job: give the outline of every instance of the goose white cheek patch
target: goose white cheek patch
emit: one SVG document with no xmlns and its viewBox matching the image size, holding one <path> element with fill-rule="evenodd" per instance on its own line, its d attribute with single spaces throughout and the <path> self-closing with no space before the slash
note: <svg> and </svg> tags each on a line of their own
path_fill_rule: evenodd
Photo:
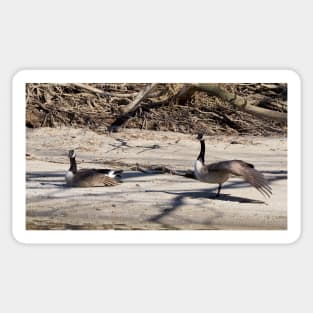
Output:
<svg viewBox="0 0 313 313">
<path fill-rule="evenodd" d="M 295 72 L 288 70 L 108 70 L 89 71 L 46 70 L 25 70 L 17 73 L 13 79 L 13 174 L 12 187 L 13 237 L 21 243 L 121 243 L 203 244 L 246 243 L 252 244 L 293 243 L 299 238 L 301 231 L 301 155 L 300 118 L 301 114 L 300 79 Z M 119 183 L 100 187 L 70 187 L 65 183 L 73 178 L 71 166 L 78 170 L 99 169 L 99 173 L 117 179 Z M 76 165 L 70 164 L 70 149 L 75 149 Z"/>
</svg>

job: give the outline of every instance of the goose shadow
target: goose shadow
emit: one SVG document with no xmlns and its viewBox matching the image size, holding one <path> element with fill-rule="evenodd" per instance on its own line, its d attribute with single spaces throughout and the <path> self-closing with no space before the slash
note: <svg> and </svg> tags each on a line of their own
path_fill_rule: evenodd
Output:
<svg viewBox="0 0 313 313">
<path fill-rule="evenodd" d="M 163 174 L 169 174 L 159 171 L 148 171 L 144 172 L 138 171 L 126 171 L 121 174 L 121 180 L 122 182 L 133 179 L 133 178 L 148 177 Z M 137 180 L 136 182 L 138 182 Z"/>
<path fill-rule="evenodd" d="M 52 177 L 53 178 L 60 177 L 64 177 L 65 171 L 32 171 L 30 172 L 26 172 L 26 178 L 32 179 L 33 178 L 44 178 L 48 177 L 48 178 Z"/>
<path fill-rule="evenodd" d="M 42 189 L 42 186 L 50 186 L 62 188 L 65 186 L 64 175 L 65 175 L 65 171 L 34 171 L 30 172 L 26 172 L 25 179 L 26 177 L 26 182 L 35 182 L 40 183 L 41 186 L 27 186 L 27 189 Z"/>
<path fill-rule="evenodd" d="M 219 197 L 216 197 L 216 188 L 211 188 L 207 189 L 203 189 L 198 191 L 189 191 L 175 192 L 155 190 L 151 190 L 146 192 L 160 192 L 176 196 L 170 202 L 168 206 L 162 210 L 162 212 L 148 219 L 149 222 L 153 222 L 162 223 L 160 220 L 171 214 L 182 206 L 183 206 L 186 198 L 200 199 L 204 199 L 220 201 L 228 201 L 242 203 L 263 204 L 267 204 L 264 201 L 241 197 L 237 196 L 233 196 L 229 194 L 221 193 Z M 217 212 L 215 217 L 208 220 L 205 224 L 210 225 L 213 223 L 213 219 L 217 217 L 221 217 L 223 215 L 221 212 Z M 208 210 L 212 211 L 212 208 L 208 207 Z"/>
<path fill-rule="evenodd" d="M 174 195 L 177 197 L 181 198 L 204 199 L 214 200 L 221 201 L 227 201 L 243 203 L 245 203 L 266 204 L 266 202 L 260 200 L 252 199 L 245 197 L 235 196 L 225 193 L 221 193 L 219 197 L 216 197 L 216 189 L 218 188 L 211 188 L 207 189 L 203 189 L 199 191 L 192 191 L 172 192 L 168 191 L 150 190 L 145 191 L 148 192 L 160 192 L 168 194 Z M 175 203 L 175 198 L 174 201 Z"/>
<path fill-rule="evenodd" d="M 39 181 L 43 181 L 39 179 L 46 178 L 64 178 L 66 172 L 65 170 L 63 171 L 38 171 L 26 172 L 26 180 Z M 165 172 L 157 170 L 152 170 L 150 171 L 148 170 L 144 172 L 140 171 L 125 171 L 121 174 L 121 178 L 122 180 L 126 180 L 134 178 L 143 177 L 153 176 L 162 174 L 166 174 Z"/>
<path fill-rule="evenodd" d="M 286 170 L 264 170 L 260 172 L 263 172 L 261 173 L 268 174 L 276 174 L 287 175 L 288 173 L 288 171 Z"/>
</svg>

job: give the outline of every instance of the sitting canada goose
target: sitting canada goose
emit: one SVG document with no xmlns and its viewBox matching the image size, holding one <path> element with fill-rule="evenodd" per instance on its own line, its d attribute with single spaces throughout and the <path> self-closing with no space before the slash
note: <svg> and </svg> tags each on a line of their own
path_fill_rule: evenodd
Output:
<svg viewBox="0 0 313 313">
<path fill-rule="evenodd" d="M 221 188 L 223 183 L 227 181 L 232 175 L 241 176 L 242 178 L 253 186 L 262 194 L 269 197 L 272 193 L 269 183 L 266 179 L 262 173 L 254 169 L 254 165 L 245 162 L 240 160 L 236 160 L 222 161 L 206 165 L 204 164 L 205 150 L 205 143 L 202 132 L 200 133 L 197 139 L 200 140 L 201 148 L 199 156 L 195 162 L 194 167 L 195 176 L 201 181 L 209 183 L 215 183 L 219 185 L 216 197 L 220 195 Z"/>
<path fill-rule="evenodd" d="M 65 173 L 65 179 L 68 186 L 75 187 L 93 187 L 114 186 L 120 183 L 115 177 L 120 177 L 121 171 L 116 171 L 108 169 L 81 169 L 77 172 L 76 155 L 74 150 L 69 150 L 68 156 L 70 160 L 70 166 L 69 170 Z"/>
</svg>

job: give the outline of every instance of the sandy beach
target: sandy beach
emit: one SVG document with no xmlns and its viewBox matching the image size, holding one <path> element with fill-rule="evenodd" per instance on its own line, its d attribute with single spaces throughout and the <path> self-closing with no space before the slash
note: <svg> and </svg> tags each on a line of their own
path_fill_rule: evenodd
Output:
<svg viewBox="0 0 313 313">
<path fill-rule="evenodd" d="M 113 229 L 118 230 L 131 229 L 182 230 L 186 229 L 243 230 L 249 229 L 262 230 L 287 229 L 287 141 L 285 137 L 269 137 L 215 136 L 207 137 L 206 163 L 237 158 L 254 164 L 256 169 L 261 170 L 271 183 L 273 193 L 271 198 L 265 198 L 254 188 L 236 176 L 224 184 L 219 198 L 215 198 L 217 185 L 203 183 L 193 179 L 169 173 L 157 173 L 146 169 L 153 167 L 163 167 L 176 171 L 193 170 L 193 164 L 199 152 L 199 143 L 194 136 L 172 132 L 152 131 L 133 129 L 126 129 L 116 133 L 101 135 L 87 129 L 63 127 L 59 128 L 49 128 L 27 129 L 26 215 L 27 229 Z M 111 168 L 124 170 L 122 183 L 113 187 L 81 188 L 70 188 L 65 186 L 64 174 L 69 168 L 68 149 L 75 149 L 79 168 Z"/>
</svg>

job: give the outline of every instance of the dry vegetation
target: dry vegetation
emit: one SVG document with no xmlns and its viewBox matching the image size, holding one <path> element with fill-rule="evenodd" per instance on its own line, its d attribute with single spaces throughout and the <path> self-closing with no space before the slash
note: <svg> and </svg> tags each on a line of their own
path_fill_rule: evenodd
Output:
<svg viewBox="0 0 313 313">
<path fill-rule="evenodd" d="M 151 93 L 143 99 L 139 108 L 129 114 L 122 127 L 155 130 L 172 131 L 186 133 L 195 133 L 199 131 L 204 131 L 209 135 L 216 135 L 220 134 L 227 135 L 285 135 L 287 128 L 285 122 L 263 119 L 241 111 L 218 97 L 209 95 L 204 91 L 197 91 L 187 96 L 180 98 L 176 97 L 183 86 L 179 84 L 158 84 Z M 124 108 L 133 102 L 137 95 L 147 84 L 47 84 L 29 83 L 26 87 L 26 126 L 34 128 L 41 127 L 55 127 L 62 126 L 87 127 L 99 133 L 107 132 L 109 128 L 123 112 Z M 287 112 L 287 84 L 262 84 L 220 84 L 225 90 L 245 99 L 256 106 L 279 112 Z"/>
<path fill-rule="evenodd" d="M 29 83 L 26 87 L 26 125 L 31 129 L 27 129 L 27 170 L 26 174 L 27 198 L 27 229 L 160 229 L 286 229 L 287 221 L 286 201 L 287 175 L 286 165 L 287 157 L 286 138 L 287 86 L 283 84 L 104 84 L 47 84 Z M 199 149 L 199 143 L 192 134 L 199 131 L 211 135 L 208 160 L 211 162 L 235 157 L 252 163 L 265 174 L 273 186 L 273 194 L 270 200 L 266 200 L 253 188 L 246 186 L 239 178 L 234 178 L 223 187 L 223 194 L 217 201 L 215 197 L 216 186 L 194 181 L 192 166 Z M 64 173 L 68 168 L 67 151 L 73 148 L 77 151 L 79 168 L 111 168 L 124 170 L 121 184 L 108 188 L 67 188 L 64 183 Z M 274 135 L 273 137 L 252 137 L 256 135 L 265 136 Z M 246 135 L 243 139 L 237 135 Z"/>
</svg>

